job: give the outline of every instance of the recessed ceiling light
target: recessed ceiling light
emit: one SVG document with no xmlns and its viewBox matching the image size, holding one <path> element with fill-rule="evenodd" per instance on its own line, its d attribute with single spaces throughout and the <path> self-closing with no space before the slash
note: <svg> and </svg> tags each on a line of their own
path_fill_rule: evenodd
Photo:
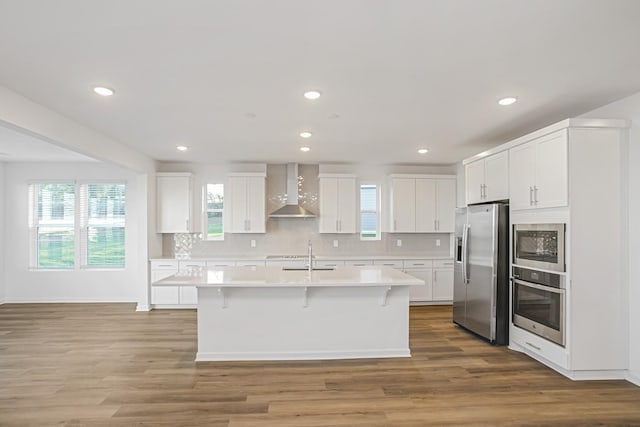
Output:
<svg viewBox="0 0 640 427">
<path fill-rule="evenodd" d="M 316 90 L 312 90 L 304 92 L 304 96 L 305 98 L 310 100 L 314 100 L 318 99 L 321 95 L 321 92 Z"/>
<path fill-rule="evenodd" d="M 188 147 L 183 145 L 180 145 L 176 146 L 176 149 L 180 151 L 187 151 L 188 149 Z"/>
<path fill-rule="evenodd" d="M 424 148 L 420 148 L 422 149 L 418 149 L 418 153 L 420 154 L 424 154 L 428 153 L 428 149 Z"/>
<path fill-rule="evenodd" d="M 517 103 L 517 98 L 515 97 L 506 97 L 499 100 L 498 99 L 498 104 L 502 106 L 506 106 L 514 104 L 516 101 Z"/>
<path fill-rule="evenodd" d="M 300 137 L 305 138 L 310 138 L 312 136 L 312 132 L 308 131 L 304 131 L 299 133 Z"/>
<path fill-rule="evenodd" d="M 105 87 L 99 86 L 97 86 L 93 88 L 93 90 L 96 94 L 107 97 L 112 96 L 115 92 L 113 89 Z"/>
<path fill-rule="evenodd" d="M 300 146 L 300 151 L 305 152 L 306 152 L 310 151 L 310 147 L 306 146 L 302 146 L 301 148 Z"/>
</svg>

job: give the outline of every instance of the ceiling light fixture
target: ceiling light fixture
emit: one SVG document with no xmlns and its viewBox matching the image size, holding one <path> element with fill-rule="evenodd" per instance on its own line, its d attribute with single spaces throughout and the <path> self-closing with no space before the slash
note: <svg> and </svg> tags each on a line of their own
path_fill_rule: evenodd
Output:
<svg viewBox="0 0 640 427">
<path fill-rule="evenodd" d="M 304 92 L 304 96 L 305 98 L 310 100 L 314 100 L 318 99 L 321 95 L 321 92 L 316 90 L 312 90 Z"/>
<path fill-rule="evenodd" d="M 93 88 L 93 90 L 96 94 L 107 97 L 112 96 L 115 92 L 113 89 L 105 87 L 99 86 L 97 86 Z"/>
<path fill-rule="evenodd" d="M 420 148 L 422 149 L 418 149 L 418 153 L 420 154 L 424 154 L 428 153 L 428 149 L 424 148 Z"/>
<path fill-rule="evenodd" d="M 301 148 L 300 146 L 300 151 L 305 152 L 306 152 L 310 151 L 310 147 L 306 146 L 302 146 Z"/>
<path fill-rule="evenodd" d="M 312 132 L 308 131 L 303 131 L 301 132 L 300 132 L 299 136 L 306 139 L 306 138 L 310 138 L 312 136 Z"/>
<path fill-rule="evenodd" d="M 190 148 L 187 146 L 181 145 L 177 145 L 179 146 L 176 146 L 176 149 L 180 151 L 184 151 L 183 152 L 188 150 Z"/>
<path fill-rule="evenodd" d="M 498 99 L 498 104 L 502 106 L 506 106 L 514 104 L 516 101 L 517 103 L 517 98 L 515 97 L 506 97 L 499 100 Z"/>
</svg>

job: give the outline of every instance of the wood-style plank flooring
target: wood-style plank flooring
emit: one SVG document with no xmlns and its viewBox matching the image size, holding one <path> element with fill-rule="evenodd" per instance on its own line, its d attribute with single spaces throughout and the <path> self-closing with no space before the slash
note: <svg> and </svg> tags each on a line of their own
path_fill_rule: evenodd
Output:
<svg viewBox="0 0 640 427">
<path fill-rule="evenodd" d="M 147 313 L 135 312 L 132 304 L 9 304 L 0 306 L 0 426 L 133 426 L 330 426 L 523 425 L 529 426 L 640 425 L 640 388 L 624 381 L 571 381 L 527 357 L 503 347 L 493 347 L 452 325 L 450 307 L 411 307 L 410 345 L 413 358 L 335 361 L 195 363 L 196 341 L 196 314 L 194 310 L 158 310 Z"/>
</svg>

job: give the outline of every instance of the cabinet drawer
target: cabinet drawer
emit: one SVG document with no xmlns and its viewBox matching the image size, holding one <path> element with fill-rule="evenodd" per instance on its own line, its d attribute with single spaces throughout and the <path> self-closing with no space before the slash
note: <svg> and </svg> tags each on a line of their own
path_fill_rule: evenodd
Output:
<svg viewBox="0 0 640 427">
<path fill-rule="evenodd" d="M 453 264 L 453 260 L 433 260 L 433 268 L 453 268 L 454 262 Z"/>
<path fill-rule="evenodd" d="M 551 362 L 565 369 L 568 369 L 568 354 L 565 348 L 562 347 L 517 327 L 511 324 L 510 333 L 510 340 L 521 347 L 531 356 L 535 359 L 543 359 Z"/>
<path fill-rule="evenodd" d="M 393 268 L 402 269 L 403 267 L 403 261 L 401 260 L 374 260 L 374 265 L 380 265 L 389 267 Z"/>
<path fill-rule="evenodd" d="M 345 266 L 345 262 L 343 261 L 329 260 L 316 260 L 318 261 L 314 261 L 314 266 L 320 268 L 331 268 Z"/>
<path fill-rule="evenodd" d="M 196 267 L 205 267 L 207 262 L 203 261 L 179 261 L 179 266 L 181 270 Z"/>
<path fill-rule="evenodd" d="M 265 266 L 265 261 L 261 260 L 242 260 L 236 262 L 236 266 L 253 267 L 261 266 Z"/>
<path fill-rule="evenodd" d="M 177 270 L 179 266 L 179 262 L 175 260 L 169 260 L 165 261 L 151 261 L 151 269 L 154 270 Z"/>
<path fill-rule="evenodd" d="M 233 261 L 226 261 L 223 260 L 219 261 L 207 261 L 206 264 L 207 268 L 220 268 L 234 266 L 237 264 Z"/>
<path fill-rule="evenodd" d="M 345 263 L 346 266 L 364 266 L 373 265 L 373 261 L 371 260 L 346 260 Z"/>
<path fill-rule="evenodd" d="M 414 268 L 431 268 L 433 264 L 431 260 L 419 259 L 407 259 L 409 260 L 404 260 L 404 267 L 405 269 Z"/>
</svg>

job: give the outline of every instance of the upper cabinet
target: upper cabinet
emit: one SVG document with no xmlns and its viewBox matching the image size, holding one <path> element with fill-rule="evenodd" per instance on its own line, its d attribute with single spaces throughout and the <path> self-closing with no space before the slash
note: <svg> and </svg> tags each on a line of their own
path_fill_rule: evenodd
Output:
<svg viewBox="0 0 640 427">
<path fill-rule="evenodd" d="M 228 192 L 227 198 L 228 202 L 228 212 L 227 230 L 231 233 L 266 233 L 265 188 L 265 174 L 261 173 L 238 173 L 229 175 L 227 184 Z"/>
<path fill-rule="evenodd" d="M 466 205 L 509 199 L 509 160 L 508 151 L 504 151 L 470 163 L 465 166 L 466 185 Z"/>
<path fill-rule="evenodd" d="M 510 202 L 512 210 L 533 209 L 568 206 L 568 171 L 567 130 L 563 129 L 514 147 L 510 149 L 510 166 L 509 170 L 510 190 Z"/>
<path fill-rule="evenodd" d="M 156 177 L 157 203 L 157 216 L 156 231 L 159 233 L 184 233 L 197 232 L 201 231 L 199 222 L 194 213 L 199 211 L 194 208 L 193 176 L 189 173 L 157 173 Z"/>
<path fill-rule="evenodd" d="M 390 232 L 454 232 L 454 216 L 456 200 L 456 184 L 455 177 L 445 176 L 412 176 L 392 175 L 391 180 L 391 217 Z"/>
<path fill-rule="evenodd" d="M 322 174 L 319 178 L 319 233 L 356 233 L 357 204 L 356 199 L 357 194 L 356 189 L 356 180 L 354 176 Z"/>
</svg>

